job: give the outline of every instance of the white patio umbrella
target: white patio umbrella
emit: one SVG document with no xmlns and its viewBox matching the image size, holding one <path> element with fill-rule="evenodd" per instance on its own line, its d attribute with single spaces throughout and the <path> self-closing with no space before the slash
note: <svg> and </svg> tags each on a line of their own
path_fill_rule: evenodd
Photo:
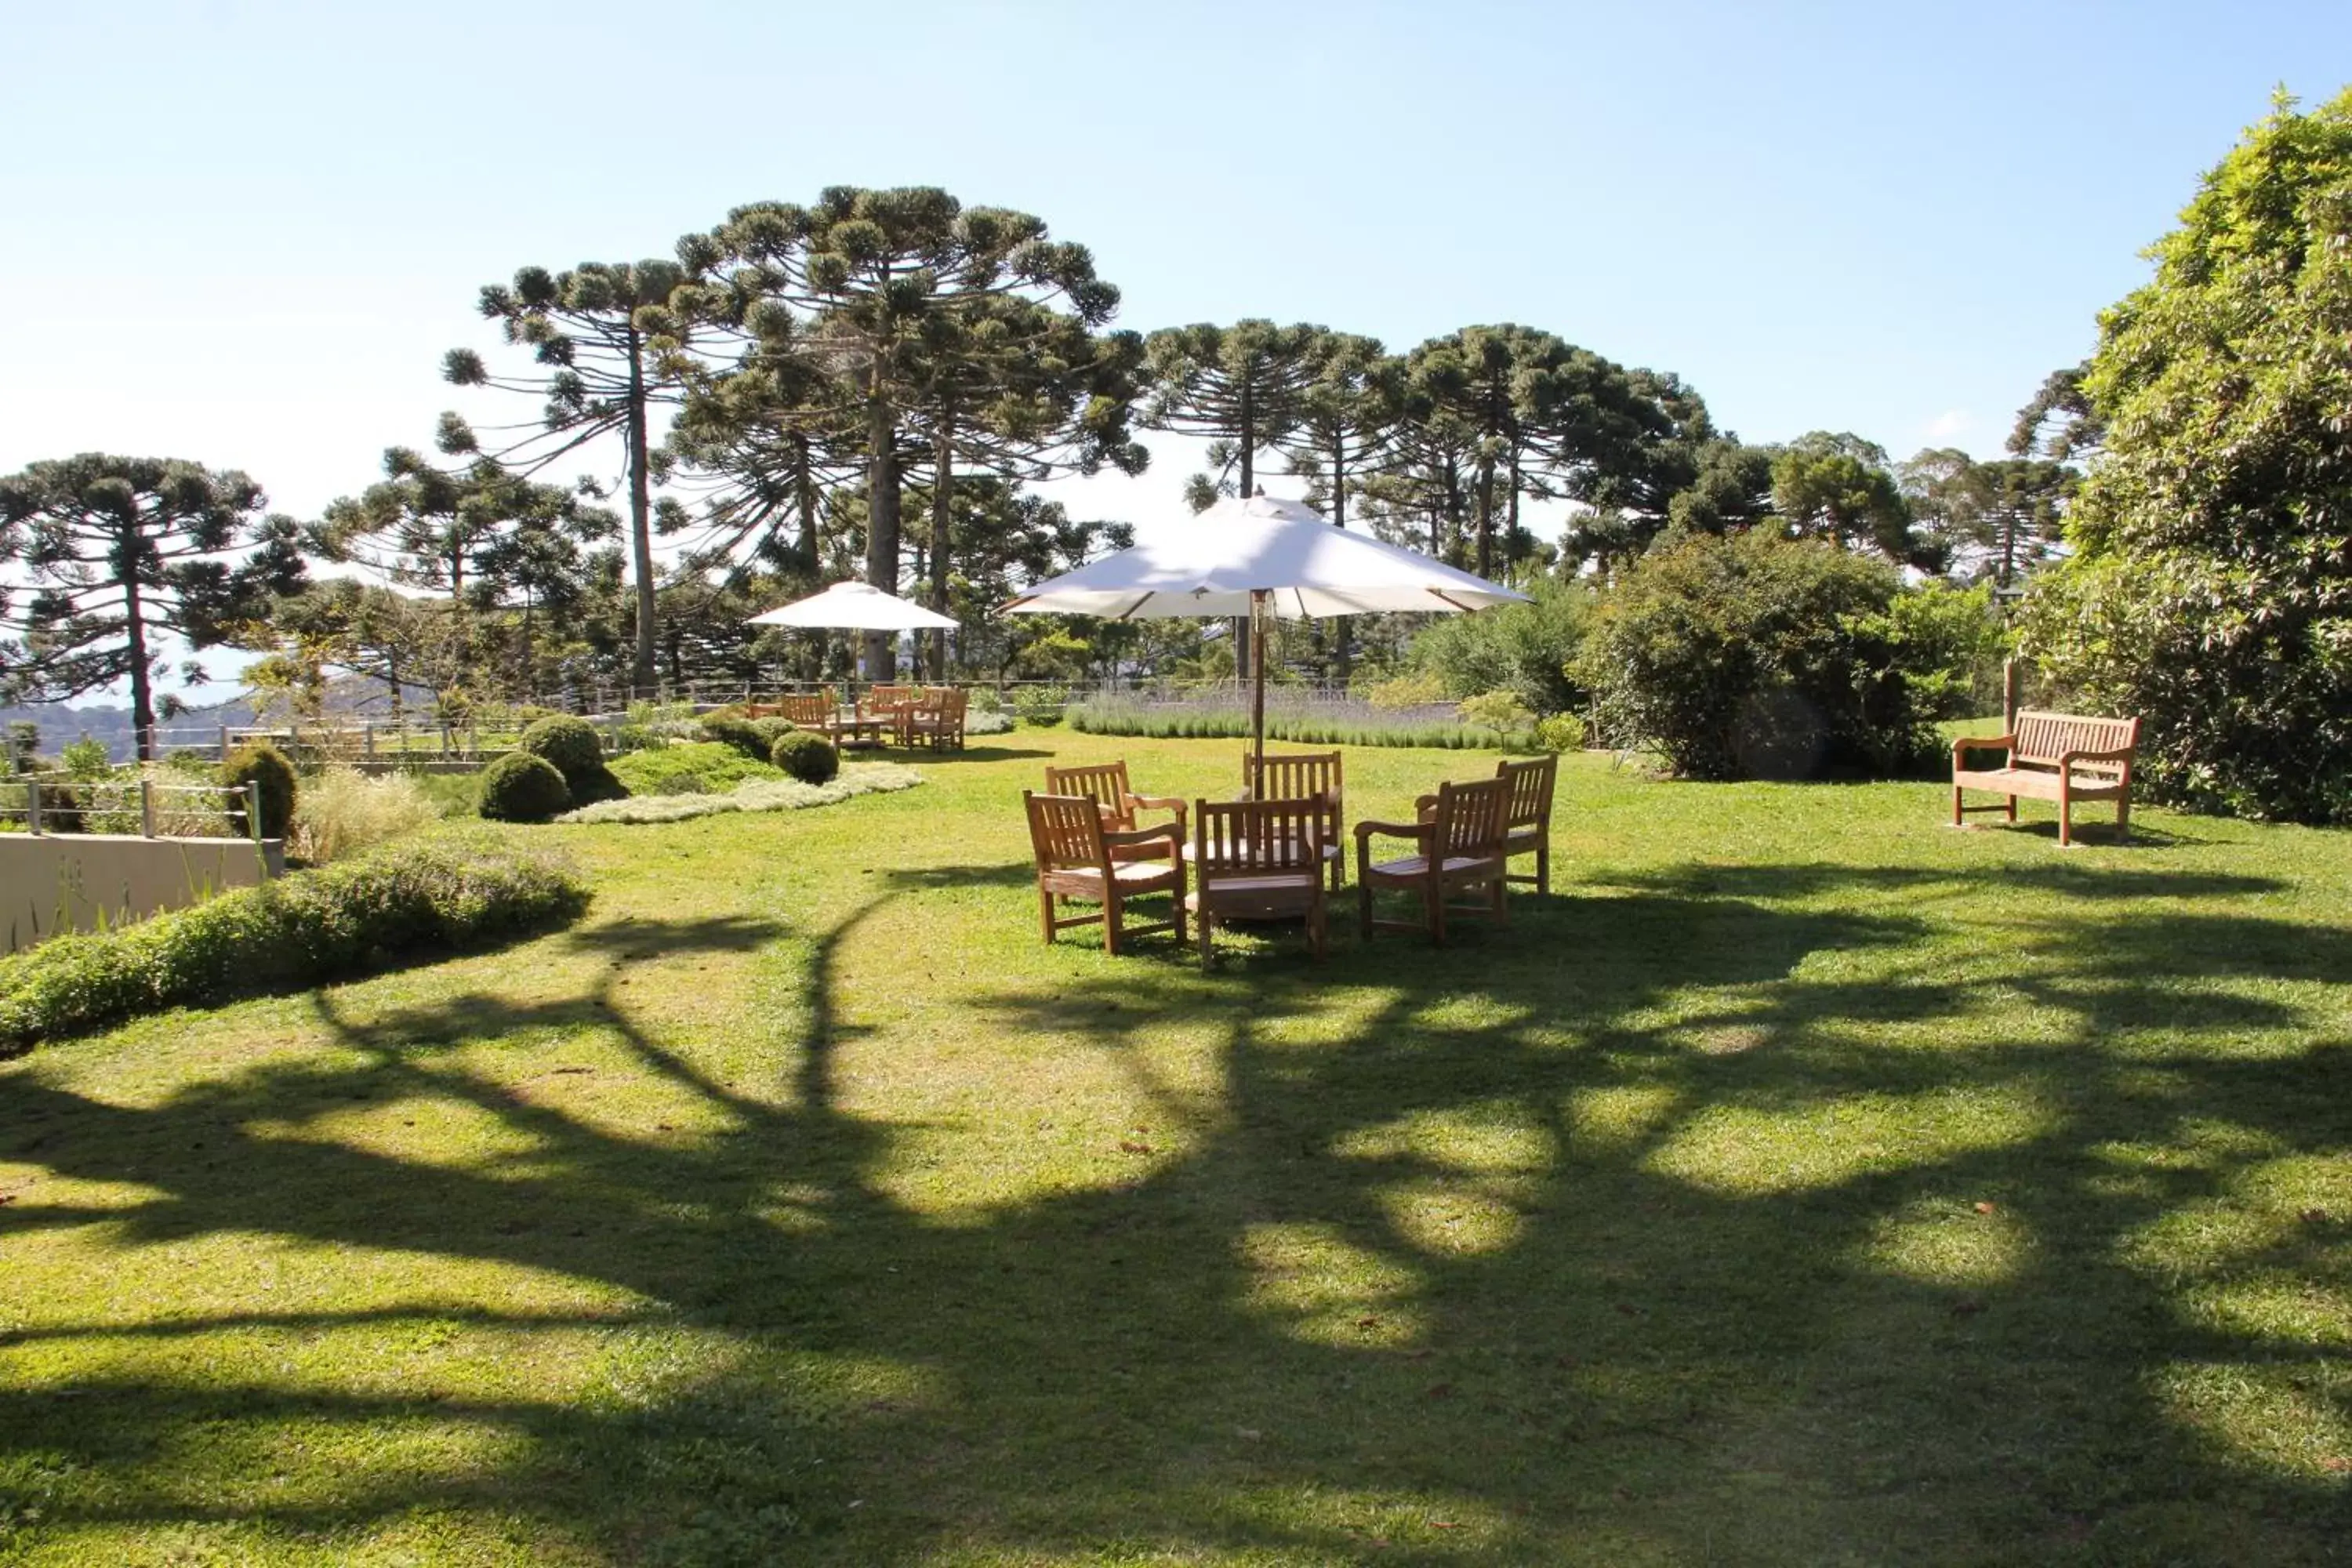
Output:
<svg viewBox="0 0 2352 1568">
<path fill-rule="evenodd" d="M 1252 629 L 1252 721 L 1255 753 L 1262 761 L 1264 747 L 1265 626 L 1267 618 L 1300 619 L 1373 612 L 1466 612 L 1526 600 L 1528 596 L 1403 548 L 1334 526 L 1302 502 L 1259 496 L 1218 501 L 1181 533 L 1139 543 L 1030 588 L 1001 607 L 1007 614 L 1085 614 L 1118 619 L 1248 616 Z"/>
<path fill-rule="evenodd" d="M 954 629 L 960 624 L 950 617 L 891 595 L 866 583 L 853 580 L 835 583 L 822 592 L 749 618 L 748 624 L 823 629 L 898 632 L 936 628 Z"/>
</svg>

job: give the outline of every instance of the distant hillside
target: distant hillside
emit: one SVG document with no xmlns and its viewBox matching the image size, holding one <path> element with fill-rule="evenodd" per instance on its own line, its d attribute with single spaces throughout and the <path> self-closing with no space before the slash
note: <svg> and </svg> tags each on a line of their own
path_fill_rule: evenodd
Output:
<svg viewBox="0 0 2352 1568">
<path fill-rule="evenodd" d="M 86 736 L 105 742 L 113 761 L 130 761 L 135 754 L 131 710 L 128 705 L 79 707 L 61 704 L 40 704 L 0 708 L 0 730 L 14 721 L 29 721 L 39 727 L 39 751 L 51 755 L 64 745 Z M 194 708 L 178 717 L 159 721 L 166 742 L 192 742 L 221 727 L 244 728 L 255 723 L 254 710 L 245 700 L 240 699 L 207 707 Z M 389 689 L 385 683 L 363 678 L 341 678 L 330 683 L 325 702 L 329 712 L 386 713 Z M 434 693 L 420 688 L 409 688 L 405 694 L 408 703 L 421 707 L 431 704 Z"/>
</svg>

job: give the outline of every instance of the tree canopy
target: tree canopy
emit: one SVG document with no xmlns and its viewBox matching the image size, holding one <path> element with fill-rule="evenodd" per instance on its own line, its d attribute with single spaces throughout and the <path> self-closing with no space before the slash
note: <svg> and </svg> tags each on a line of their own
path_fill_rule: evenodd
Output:
<svg viewBox="0 0 2352 1568">
<path fill-rule="evenodd" d="M 293 519 L 262 512 L 268 500 L 257 484 L 241 471 L 207 469 L 191 461 L 90 454 L 36 463 L 0 480 L 0 568 L 12 568 L 0 582 L 0 700 L 65 700 L 128 680 L 138 755 L 151 757 L 158 707 L 152 685 L 172 639 L 195 650 L 222 642 L 237 620 L 265 613 L 270 594 L 292 591 L 304 574 Z M 181 668 L 185 681 L 201 682 L 202 670 L 191 662 Z"/>
<path fill-rule="evenodd" d="M 2285 98 L 2209 174 L 2175 229 L 2154 246 L 2155 278 L 2102 316 L 2100 344 L 2080 385 L 2104 428 L 2104 451 L 2084 479 L 2069 531 L 2077 557 L 2045 579 L 2030 601 L 2026 640 L 2053 678 L 2104 709 L 2140 713 L 2149 782 L 2174 795 L 2256 815 L 2320 822 L 2352 821 L 2352 90 L 2307 113 Z"/>
</svg>

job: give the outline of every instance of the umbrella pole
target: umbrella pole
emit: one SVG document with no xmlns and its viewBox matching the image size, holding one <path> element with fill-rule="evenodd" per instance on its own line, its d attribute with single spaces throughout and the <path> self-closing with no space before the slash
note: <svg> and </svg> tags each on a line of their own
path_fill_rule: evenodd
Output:
<svg viewBox="0 0 2352 1568">
<path fill-rule="evenodd" d="M 1265 733 L 1265 605 L 1268 595 L 1265 590 L 1252 590 L 1251 616 L 1252 721 L 1254 743 L 1253 780 L 1262 779 Z"/>
</svg>

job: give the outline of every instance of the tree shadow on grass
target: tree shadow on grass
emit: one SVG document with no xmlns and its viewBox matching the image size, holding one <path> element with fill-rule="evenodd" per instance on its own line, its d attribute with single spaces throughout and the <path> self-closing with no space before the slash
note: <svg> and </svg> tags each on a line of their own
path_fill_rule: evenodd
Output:
<svg viewBox="0 0 2352 1568">
<path fill-rule="evenodd" d="M 2341 1238 L 2252 1195 L 2283 1162 L 2339 1157 L 2352 1136 L 2352 1050 L 2285 1047 L 2308 1005 L 2275 988 L 2326 978 L 2342 943 L 2282 922 L 2208 913 L 2050 926 L 2029 964 L 1966 978 L 1912 972 L 1929 933 L 1901 914 L 1782 908 L 1713 868 L 1658 886 L 1550 901 L 1471 950 L 1401 939 L 1249 974 L 1071 955 L 1042 985 L 1007 985 L 967 999 L 1007 1052 L 1027 1052 L 983 1110 L 919 1126 L 843 1110 L 840 955 L 877 910 L 946 886 L 982 888 L 1010 917 L 1025 867 L 893 873 L 823 931 L 642 921 L 558 938 L 606 958 L 576 993 L 522 1004 L 479 992 L 417 1006 L 319 1005 L 346 1049 L 200 1083 L 150 1107 L 108 1103 L 22 1072 L 0 1081 L 2 1157 L 152 1194 L 80 1214 L 135 1267 L 142 1248 L 217 1232 L 534 1270 L 599 1298 L 572 1311 L 400 1302 L 23 1325 L 0 1342 L 0 1487 L 47 1510 L 36 1531 L 130 1527 L 326 1557 L 436 1522 L 484 1541 L 515 1523 L 584 1556 L 705 1563 L 1234 1557 L 1310 1560 L 2325 1562 L 2343 1538 L 2345 1488 L 2265 1432 L 2352 1421 L 2352 1376 L 2337 1344 L 2258 1309 L 2276 1295 L 2342 1289 Z M 639 959 L 727 949 L 791 951 L 796 1012 L 772 1079 L 725 1083 L 612 990 Z M 479 1357 L 554 1358 L 566 1377 L 492 1395 L 421 1356 L 412 1378 L 339 1381 L 282 1367 L 308 1337 L 377 1360 L 391 1334 L 450 1334 Z M 353 1105 L 427 1101 L 488 1120 L 509 1152 L 467 1164 L 334 1132 Z M 497 1072 L 483 1045 L 539 1047 L 542 1076 L 593 1040 L 696 1115 L 667 1129 L 614 1121 L 593 1073 L 555 1078 Z M 1110 1127 L 1055 1153 L 1047 1124 L 1070 1114 L 1028 1071 L 1125 1072 L 1144 1129 Z M 942 1210 L 907 1194 L 944 1139 L 975 1171 L 1024 1169 L 1015 1195 Z M 344 1473 L 273 1489 L 287 1443 L 351 1445 Z M 2165 976 L 2187 970 L 2231 1006 L 2188 1020 Z M 2118 897 L 2233 897 L 2227 885 L 2119 883 Z M 2168 1255 L 2149 1241 L 2186 1220 L 2224 1235 Z M 1966 1020 L 1971 1044 L 1923 1049 L 1906 1031 Z M 2034 1032 L 2013 1035 L 1994 982 L 2032 1004 Z M 487 1456 L 457 1467 L 427 1461 L 455 1432 Z"/>
</svg>

